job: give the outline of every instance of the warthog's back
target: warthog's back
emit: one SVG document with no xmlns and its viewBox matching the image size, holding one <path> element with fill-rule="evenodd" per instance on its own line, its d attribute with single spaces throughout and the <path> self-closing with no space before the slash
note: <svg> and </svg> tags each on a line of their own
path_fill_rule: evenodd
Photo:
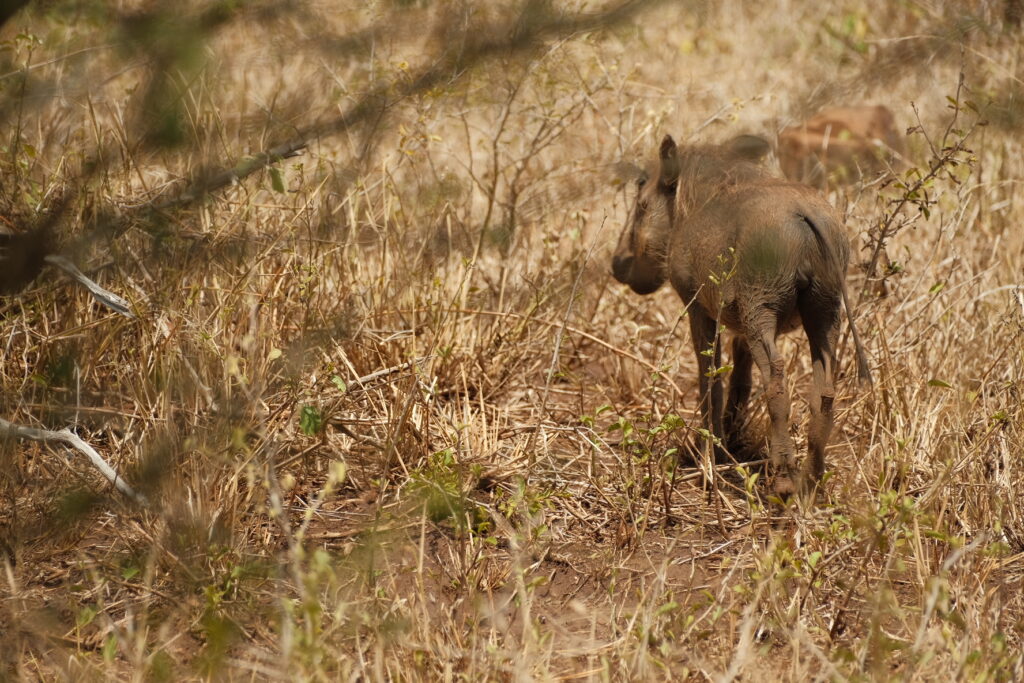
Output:
<svg viewBox="0 0 1024 683">
<path fill-rule="evenodd" d="M 684 300 L 694 299 L 709 312 L 721 310 L 723 319 L 729 327 L 736 329 L 739 323 L 729 311 L 739 311 L 744 300 L 778 311 L 788 330 L 800 320 L 793 316 L 797 292 L 811 286 L 838 295 L 848 260 L 848 242 L 837 213 L 818 192 L 806 186 L 765 178 L 760 181 L 735 185 L 721 192 L 705 205 L 689 213 L 680 223 L 671 243 L 668 262 L 670 281 Z"/>
</svg>

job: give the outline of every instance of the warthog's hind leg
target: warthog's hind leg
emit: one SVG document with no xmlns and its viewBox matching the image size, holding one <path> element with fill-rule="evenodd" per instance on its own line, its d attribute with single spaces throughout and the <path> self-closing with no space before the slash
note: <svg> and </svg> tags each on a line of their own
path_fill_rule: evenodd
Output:
<svg viewBox="0 0 1024 683">
<path fill-rule="evenodd" d="M 812 364 L 812 382 L 808 399 L 811 415 L 808 431 L 808 457 L 805 464 L 802 485 L 805 493 L 812 494 L 825 471 L 825 451 L 833 427 L 834 375 L 835 359 L 834 350 L 838 340 L 840 300 L 807 297 L 800 299 L 798 303 L 804 328 L 809 342 Z"/>
<path fill-rule="evenodd" d="M 742 426 L 752 388 L 752 371 L 753 361 L 747 341 L 743 336 L 738 335 L 733 338 L 732 345 L 732 362 L 733 368 L 730 376 L 728 396 L 723 420 L 725 433 L 732 441 L 737 436 L 737 432 Z"/>
<path fill-rule="evenodd" d="M 760 329 L 750 331 L 748 335 L 750 352 L 758 367 L 765 385 L 765 393 L 771 420 L 770 461 L 775 478 L 774 485 L 775 493 L 783 497 L 789 496 L 795 493 L 794 475 L 795 463 L 795 445 L 789 433 L 790 401 L 785 386 L 785 377 L 784 362 L 775 345 L 775 327 L 774 321 L 769 329 L 766 324 Z"/>
</svg>

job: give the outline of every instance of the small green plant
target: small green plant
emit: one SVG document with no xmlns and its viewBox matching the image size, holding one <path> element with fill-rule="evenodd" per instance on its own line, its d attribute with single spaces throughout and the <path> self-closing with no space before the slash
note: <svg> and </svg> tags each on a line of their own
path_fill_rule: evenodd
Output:
<svg viewBox="0 0 1024 683">
<path fill-rule="evenodd" d="M 300 409 L 299 424 L 302 433 L 308 436 L 314 436 L 320 433 L 323 428 L 323 417 L 321 413 L 315 406 L 309 405 L 305 405 Z"/>
<path fill-rule="evenodd" d="M 432 454 L 421 468 L 412 475 L 408 489 L 410 494 L 421 501 L 427 518 L 438 524 L 447 523 L 458 532 L 487 533 L 490 523 L 485 511 L 469 497 L 473 486 L 480 476 L 480 466 L 466 467 L 457 462 L 453 449 L 447 448 Z"/>
</svg>

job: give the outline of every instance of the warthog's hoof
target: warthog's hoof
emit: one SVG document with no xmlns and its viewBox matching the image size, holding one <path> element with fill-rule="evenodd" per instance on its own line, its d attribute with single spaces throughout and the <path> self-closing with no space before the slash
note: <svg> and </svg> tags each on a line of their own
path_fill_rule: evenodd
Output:
<svg viewBox="0 0 1024 683">
<path fill-rule="evenodd" d="M 820 480 L 820 477 L 810 474 L 806 474 L 801 478 L 800 487 L 800 495 L 806 504 L 813 506 L 817 498 Z"/>
<path fill-rule="evenodd" d="M 796 492 L 796 486 L 792 476 L 788 473 L 780 473 L 774 478 L 773 487 L 774 492 L 780 499 L 784 500 L 793 496 Z"/>
</svg>

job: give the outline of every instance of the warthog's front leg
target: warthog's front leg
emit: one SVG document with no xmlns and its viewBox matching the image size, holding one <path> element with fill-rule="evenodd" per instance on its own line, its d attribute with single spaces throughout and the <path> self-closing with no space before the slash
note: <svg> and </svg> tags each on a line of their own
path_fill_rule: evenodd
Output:
<svg viewBox="0 0 1024 683">
<path fill-rule="evenodd" d="M 723 423 L 725 434 L 733 441 L 738 436 L 737 432 L 742 426 L 747 405 L 752 388 L 752 369 L 753 361 L 747 341 L 743 336 L 738 335 L 733 338 L 732 345 L 732 363 L 733 367 L 730 375 L 728 396 L 725 408 Z"/>
<path fill-rule="evenodd" d="M 722 422 L 723 402 L 723 392 L 721 378 L 717 370 L 721 364 L 721 349 L 720 338 L 717 334 L 717 321 L 694 304 L 689 313 L 690 326 L 693 344 L 698 364 L 700 395 L 699 404 L 704 427 L 721 442 L 714 445 L 715 462 L 723 462 L 728 459 L 723 446 L 725 435 Z M 716 370 L 712 378 L 712 367 Z"/>
</svg>

